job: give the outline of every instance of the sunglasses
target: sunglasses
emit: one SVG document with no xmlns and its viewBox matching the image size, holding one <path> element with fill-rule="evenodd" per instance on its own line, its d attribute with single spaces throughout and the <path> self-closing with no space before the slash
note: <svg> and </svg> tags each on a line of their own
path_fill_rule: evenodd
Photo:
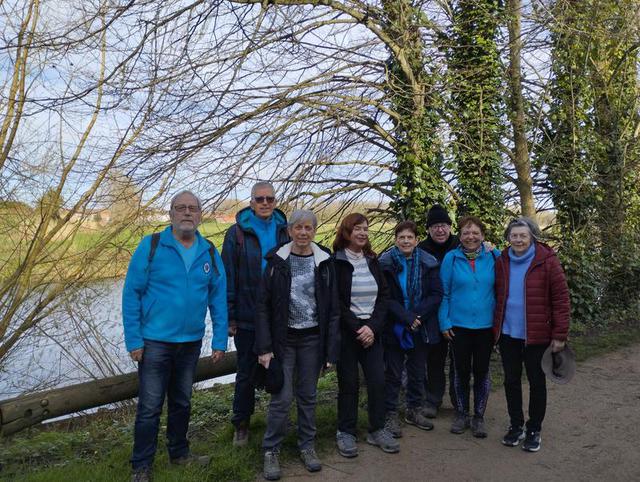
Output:
<svg viewBox="0 0 640 482">
<path fill-rule="evenodd" d="M 273 196 L 254 196 L 254 201 L 259 204 L 261 204 L 265 202 L 265 201 L 269 204 L 273 204 L 275 201 L 275 197 Z"/>
</svg>

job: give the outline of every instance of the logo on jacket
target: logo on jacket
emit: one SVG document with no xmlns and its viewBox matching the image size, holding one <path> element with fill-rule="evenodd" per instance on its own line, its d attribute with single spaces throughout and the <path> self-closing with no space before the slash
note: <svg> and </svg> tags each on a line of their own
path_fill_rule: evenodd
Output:
<svg viewBox="0 0 640 482">
<path fill-rule="evenodd" d="M 205 262 L 204 266 L 203 264 L 203 269 L 206 275 L 207 274 L 210 272 L 211 268 L 209 263 L 207 262 Z"/>
</svg>

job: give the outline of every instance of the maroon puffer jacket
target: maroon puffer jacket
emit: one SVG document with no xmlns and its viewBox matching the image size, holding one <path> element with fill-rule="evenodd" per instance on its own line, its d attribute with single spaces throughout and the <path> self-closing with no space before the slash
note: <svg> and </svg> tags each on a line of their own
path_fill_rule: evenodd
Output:
<svg viewBox="0 0 640 482">
<path fill-rule="evenodd" d="M 526 336 L 526 344 L 547 344 L 553 339 L 565 341 L 569 330 L 570 310 L 570 305 L 568 288 L 564 272 L 559 261 L 553 249 L 543 243 L 536 242 L 535 256 L 525 276 Z M 503 250 L 495 265 L 495 279 L 496 303 L 493 330 L 496 343 L 501 333 L 509 287 L 510 260 L 507 249 Z"/>
</svg>

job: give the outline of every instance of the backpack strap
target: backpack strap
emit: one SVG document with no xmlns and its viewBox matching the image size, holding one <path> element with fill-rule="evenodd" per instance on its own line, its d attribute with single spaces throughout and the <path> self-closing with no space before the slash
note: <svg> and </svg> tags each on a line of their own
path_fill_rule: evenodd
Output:
<svg viewBox="0 0 640 482">
<path fill-rule="evenodd" d="M 148 257 L 147 272 L 149 272 L 151 263 L 155 255 L 160 238 L 160 232 L 156 232 L 152 234 L 151 240 L 151 244 L 149 253 Z"/>
<path fill-rule="evenodd" d="M 209 252 L 211 260 L 212 266 L 217 277 L 220 274 L 217 266 L 215 260 L 215 247 L 213 243 L 208 239 L 204 238 L 207 242 L 209 245 Z"/>
</svg>

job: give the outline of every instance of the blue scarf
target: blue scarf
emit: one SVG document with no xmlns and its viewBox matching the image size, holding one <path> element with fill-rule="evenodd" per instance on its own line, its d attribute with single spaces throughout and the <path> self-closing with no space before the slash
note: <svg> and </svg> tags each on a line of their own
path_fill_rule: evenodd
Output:
<svg viewBox="0 0 640 482">
<path fill-rule="evenodd" d="M 418 249 L 414 249 L 409 260 L 402 254 L 396 245 L 390 251 L 390 253 L 395 265 L 401 267 L 401 271 L 397 272 L 398 280 L 403 293 L 404 303 L 406 309 L 410 309 L 421 300 L 422 292 L 420 269 L 420 259 Z"/>
</svg>

